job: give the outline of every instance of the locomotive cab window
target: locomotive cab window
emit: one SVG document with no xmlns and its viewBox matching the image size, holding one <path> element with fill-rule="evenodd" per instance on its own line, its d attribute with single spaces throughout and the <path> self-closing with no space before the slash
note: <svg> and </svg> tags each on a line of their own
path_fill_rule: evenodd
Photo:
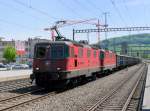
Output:
<svg viewBox="0 0 150 111">
<path fill-rule="evenodd" d="M 54 59 L 61 59 L 65 58 L 69 56 L 69 50 L 67 46 L 63 45 L 57 45 L 53 44 L 55 45 L 51 45 L 51 52 L 50 50 L 51 54 L 51 58 Z"/>
<path fill-rule="evenodd" d="M 35 58 L 44 58 L 46 55 L 46 49 L 47 49 L 46 45 L 37 45 L 35 49 Z"/>
</svg>

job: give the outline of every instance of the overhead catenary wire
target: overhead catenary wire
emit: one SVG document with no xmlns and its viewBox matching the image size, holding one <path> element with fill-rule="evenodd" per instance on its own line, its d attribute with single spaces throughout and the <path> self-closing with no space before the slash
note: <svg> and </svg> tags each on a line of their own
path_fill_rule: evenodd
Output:
<svg viewBox="0 0 150 111">
<path fill-rule="evenodd" d="M 62 0 L 58 0 L 60 1 L 58 2 L 62 4 L 62 6 L 65 6 L 65 8 L 70 9 L 68 10 L 76 15 L 78 15 L 78 17 L 81 17 L 82 15 L 76 11 L 71 7 Z"/>
<path fill-rule="evenodd" d="M 128 13 L 128 16 L 132 24 L 135 25 L 133 18 L 131 15 L 129 8 L 128 8 L 125 0 L 123 0 L 123 3 L 125 8 Z"/>
<path fill-rule="evenodd" d="M 92 1 L 90 0 L 86 0 L 89 2 L 89 6 L 90 5 L 95 9 L 100 12 L 103 13 L 102 9 L 101 9 Z"/>
<path fill-rule="evenodd" d="M 80 6 L 81 6 L 82 9 L 87 10 L 85 11 L 91 14 L 91 15 L 96 14 L 98 13 L 94 13 L 93 11 L 80 1 L 78 0 L 73 0 L 74 2 L 75 3 Z M 100 15 L 98 15 L 98 16 L 99 16 Z"/>
<path fill-rule="evenodd" d="M 99 13 L 104 14 L 105 10 L 104 12 L 100 7 L 97 6 L 93 0 L 85 0 L 89 2 L 89 6 L 90 4 L 95 10 L 96 8 L 98 12 L 99 10 Z M 100 15 L 101 18 L 104 18 L 102 17 L 104 16 Z"/>
<path fill-rule="evenodd" d="M 10 24 L 18 27 L 30 30 L 34 30 L 39 31 L 38 29 L 34 28 L 24 25 L 13 22 L 7 20 L 2 18 L 0 18 L 0 22 L 5 23 L 10 25 Z"/>
<path fill-rule="evenodd" d="M 62 19 L 60 18 L 59 18 L 52 16 L 48 13 L 44 11 L 34 7 L 25 3 L 18 0 L 13 0 L 14 2 L 23 6 L 34 11 L 46 16 L 50 18 L 51 19 Z"/>
<path fill-rule="evenodd" d="M 97 6 L 94 2 L 90 0 L 85 0 L 88 1 L 90 6 L 94 9 L 97 10 L 98 14 L 97 12 L 98 16 L 99 20 L 101 18 L 102 20 L 102 16 L 103 10 Z"/>
<path fill-rule="evenodd" d="M 22 13 L 27 15 L 37 20 L 41 19 L 40 18 L 40 17 L 29 14 L 25 12 L 25 11 L 15 7 L 12 5 L 8 3 L 1 1 L 0 0 L 0 5 L 4 6 L 5 7 L 10 8 L 22 14 Z"/>
<path fill-rule="evenodd" d="M 100 18 L 100 15 L 102 17 L 102 10 L 98 7 L 92 1 L 89 0 L 86 0 L 86 3 L 83 3 L 80 1 L 79 0 L 74 0 L 75 3 L 79 5 L 82 5 L 84 7 L 84 9 L 88 10 L 93 15 L 93 12 L 95 12 L 96 11 L 96 13 L 94 13 L 94 14 L 97 14 L 98 15 L 98 18 Z M 99 23 L 99 19 L 97 19 L 97 21 L 98 23 L 87 23 L 87 24 L 95 25 L 97 28 L 100 28 L 100 26 L 102 26 L 102 25 L 100 25 L 100 23 Z M 98 41 L 100 41 L 100 33 L 98 32 L 97 36 L 98 35 Z M 91 6 L 91 8 L 90 9 L 85 4 L 88 3 L 89 6 Z M 94 10 L 91 10 L 91 9 L 94 9 Z M 89 34 L 87 34 L 89 36 Z M 96 9 L 96 10 L 95 9 Z M 95 10 L 95 11 L 94 10 Z"/>
<path fill-rule="evenodd" d="M 124 6 L 126 10 L 128 13 L 128 17 L 133 25 L 135 25 L 135 24 L 133 20 L 129 10 L 126 4 L 126 2 L 127 1 L 123 0 Z M 130 37 L 131 33 L 129 30 L 129 33 L 128 31 Z"/>
<path fill-rule="evenodd" d="M 116 5 L 114 1 L 112 0 L 110 0 L 110 1 L 114 8 L 121 20 L 125 25 L 126 27 L 127 25 L 124 19 Z"/>
<path fill-rule="evenodd" d="M 114 1 L 112 0 L 110 0 L 110 1 L 118 15 L 125 26 L 127 26 L 127 25 L 122 15 L 116 5 Z"/>
</svg>

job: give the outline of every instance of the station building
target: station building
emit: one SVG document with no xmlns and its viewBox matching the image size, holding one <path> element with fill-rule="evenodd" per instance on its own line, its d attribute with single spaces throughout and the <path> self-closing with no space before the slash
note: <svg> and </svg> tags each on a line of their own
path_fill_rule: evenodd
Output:
<svg viewBox="0 0 150 111">
<path fill-rule="evenodd" d="M 32 61 L 32 60 L 34 53 L 34 47 L 36 43 L 43 42 L 47 42 L 51 41 L 47 39 L 35 38 L 28 38 L 28 39 L 24 41 L 16 40 L 17 41 L 13 40 L 9 41 L 3 40 L 1 38 L 0 43 L 0 62 L 6 61 L 5 60 L 5 58 L 3 58 L 4 49 L 8 46 L 11 46 L 15 48 L 17 52 L 16 51 L 17 55 L 16 62 L 23 62 Z"/>
</svg>

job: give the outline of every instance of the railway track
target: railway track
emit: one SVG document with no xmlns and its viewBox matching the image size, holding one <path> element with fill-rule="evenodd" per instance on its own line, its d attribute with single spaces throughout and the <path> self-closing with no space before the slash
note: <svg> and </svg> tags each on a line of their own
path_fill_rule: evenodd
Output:
<svg viewBox="0 0 150 111">
<path fill-rule="evenodd" d="M 131 102 L 132 96 L 129 98 L 131 99 L 126 99 L 130 96 L 123 96 L 123 94 L 119 92 L 121 92 L 121 88 L 127 86 L 123 86 L 127 83 L 128 83 L 129 79 L 133 79 L 136 75 L 136 79 L 134 81 L 137 84 L 140 82 L 136 82 L 138 77 L 139 78 L 140 78 L 139 76 L 143 77 L 143 81 L 144 79 L 145 78 L 141 75 L 145 72 L 142 71 L 145 69 L 145 66 L 140 67 L 142 68 L 137 68 L 138 70 L 132 72 L 135 73 L 140 73 L 138 74 L 131 74 L 131 76 L 127 78 L 123 81 L 105 96 L 102 99 L 98 100 L 96 104 L 87 106 L 88 107 L 88 111 L 95 111 L 104 109 L 109 110 L 122 110 L 124 106 L 125 109 L 126 110 L 128 110 L 132 108 L 134 104 L 134 102 L 132 102 L 132 106 L 131 107 Z M 36 89 L 29 92 L 15 96 L 8 98 L 2 100 L 1 98 L 0 103 L 0 111 L 4 111 L 9 110 L 9 111 L 19 109 L 23 106 L 30 105 L 28 104 L 33 104 L 34 102 L 39 101 L 57 94 L 54 92 L 47 93 L 49 92 L 43 93 L 44 90 L 42 89 Z M 120 93 L 120 98 L 122 98 L 122 102 L 115 104 L 117 103 L 112 103 L 112 102 L 114 98 L 112 97 L 115 97 L 119 95 Z M 127 95 L 129 95 L 129 91 L 131 94 L 131 90 L 134 89 L 135 85 L 135 83 L 131 88 L 126 91 L 128 91 Z M 126 105 L 125 104 L 126 100 L 128 100 L 129 103 L 126 103 Z M 138 80 L 139 81 L 141 81 L 141 79 Z M 135 92 L 134 90 L 133 92 Z M 126 109 L 125 107 L 126 106 Z"/>
<path fill-rule="evenodd" d="M 130 97 L 129 95 L 130 99 L 129 97 L 127 102 L 126 100 L 126 106 L 125 108 L 124 106 L 125 110 L 129 111 L 133 110 L 137 111 L 141 111 L 142 109 L 143 100 L 145 88 L 146 81 L 147 75 L 148 66 L 147 65 L 144 71 L 144 74 L 141 78 L 138 85 L 137 83 L 135 87 L 137 88 L 134 88 L 133 93 L 129 94 L 132 96 Z"/>
<path fill-rule="evenodd" d="M 6 99 L 0 100 L 0 111 L 2 111 L 11 110 L 22 106 L 23 105 L 24 105 L 35 102 L 36 101 L 38 101 L 47 97 L 55 95 L 55 93 L 53 92 L 46 92 L 44 88 L 40 88 L 40 89 L 33 90 L 33 91 L 18 95 L 18 96 L 11 97 Z"/>
<path fill-rule="evenodd" d="M 143 65 L 145 66 L 143 66 L 139 69 L 134 72 L 132 76 L 132 73 L 131 76 L 128 78 L 127 78 L 119 84 L 116 87 L 103 97 L 97 100 L 97 101 L 94 105 L 90 105 L 86 107 L 89 108 L 86 110 L 91 111 L 96 111 L 105 110 L 118 111 L 116 110 L 121 111 L 132 110 L 133 105 L 135 108 L 135 104 L 136 103 L 132 102 L 132 108 L 130 104 L 132 100 L 133 95 L 134 95 L 136 90 L 139 85 L 143 86 L 143 82 L 140 82 L 142 78 L 146 78 L 145 75 L 146 77 L 146 72 L 147 66 Z M 142 80 L 145 81 L 145 79 Z"/>
<path fill-rule="evenodd" d="M 15 80 L 11 81 L 3 82 L 0 83 L 0 92 L 3 92 L 17 89 L 22 88 L 28 87 L 33 85 L 31 84 L 29 79 L 21 79 L 19 80 Z"/>
</svg>

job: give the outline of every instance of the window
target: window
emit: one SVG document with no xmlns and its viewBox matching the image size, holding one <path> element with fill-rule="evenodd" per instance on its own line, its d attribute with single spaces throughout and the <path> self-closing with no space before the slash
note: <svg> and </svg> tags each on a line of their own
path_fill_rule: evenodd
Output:
<svg viewBox="0 0 150 111">
<path fill-rule="evenodd" d="M 69 49 L 67 45 L 63 45 L 62 43 L 62 45 L 52 44 L 50 48 L 51 52 L 50 50 L 51 56 L 51 58 L 54 59 L 61 59 L 69 57 Z"/>
<path fill-rule="evenodd" d="M 61 45 L 51 45 L 51 58 L 53 59 L 60 58 L 64 58 L 64 47 Z"/>
<path fill-rule="evenodd" d="M 110 57 L 111 59 L 113 55 L 111 54 L 113 53 L 110 53 Z"/>
<path fill-rule="evenodd" d="M 70 52 L 71 54 L 70 53 L 71 57 L 74 57 L 74 48 L 72 46 L 70 50 L 71 50 Z"/>
<path fill-rule="evenodd" d="M 105 55 L 104 52 L 100 52 L 100 59 L 104 59 Z"/>
<path fill-rule="evenodd" d="M 96 50 L 95 49 L 93 54 L 96 59 L 97 54 Z"/>
<path fill-rule="evenodd" d="M 78 50 L 78 55 L 79 57 L 83 57 L 83 48 L 80 47 Z"/>
<path fill-rule="evenodd" d="M 90 57 L 91 53 L 91 52 L 88 48 L 87 53 L 87 57 Z"/>
<path fill-rule="evenodd" d="M 38 58 L 44 58 L 46 55 L 46 46 L 37 46 L 36 48 L 35 57 Z"/>
<path fill-rule="evenodd" d="M 67 45 L 59 44 L 61 45 L 57 44 L 40 44 L 36 46 L 35 49 L 35 57 L 38 58 L 43 58 L 47 56 L 48 57 L 50 57 L 50 59 L 61 59 L 69 57 L 69 49 Z"/>
<path fill-rule="evenodd" d="M 69 57 L 69 47 L 66 45 L 64 45 L 64 56 L 65 58 Z"/>
</svg>

